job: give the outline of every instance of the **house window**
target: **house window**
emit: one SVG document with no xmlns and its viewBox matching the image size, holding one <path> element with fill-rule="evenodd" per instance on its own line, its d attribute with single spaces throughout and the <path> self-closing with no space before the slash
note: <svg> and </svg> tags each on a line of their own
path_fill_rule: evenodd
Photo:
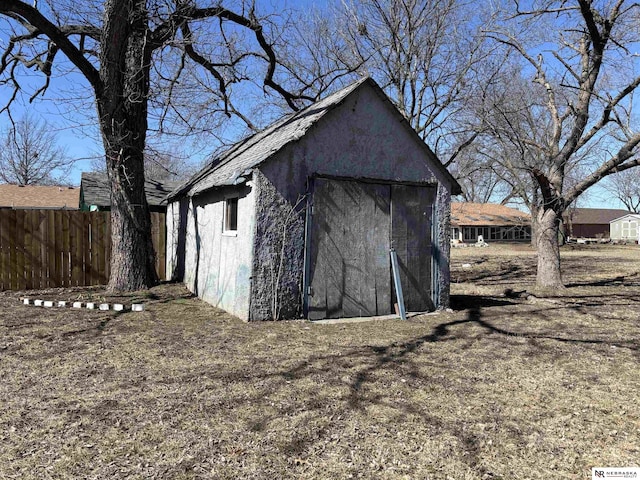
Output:
<svg viewBox="0 0 640 480">
<path fill-rule="evenodd" d="M 230 197 L 225 199 L 224 220 L 224 232 L 237 232 L 238 212 L 238 197 Z"/>
</svg>

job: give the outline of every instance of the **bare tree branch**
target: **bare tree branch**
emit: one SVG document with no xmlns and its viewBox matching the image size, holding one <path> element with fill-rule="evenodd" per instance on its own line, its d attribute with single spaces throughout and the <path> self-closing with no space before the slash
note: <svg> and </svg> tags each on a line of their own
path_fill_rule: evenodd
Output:
<svg viewBox="0 0 640 480">
<path fill-rule="evenodd" d="M 30 94 L 33 101 L 46 92 L 55 73 L 69 71 L 69 65 L 61 56 L 61 52 L 89 83 L 97 111 L 112 195 L 112 272 L 109 289 L 141 289 L 157 282 L 150 233 L 150 216 L 144 193 L 144 157 L 148 130 L 166 131 L 166 126 L 184 125 L 189 132 L 195 131 L 203 118 L 220 113 L 236 117 L 253 129 L 255 123 L 232 104 L 229 86 L 236 83 L 262 84 L 263 92 L 275 92 L 284 99 L 291 109 L 298 110 L 300 101 L 313 100 L 311 96 L 295 92 L 295 81 L 291 81 L 276 54 L 275 44 L 264 31 L 270 22 L 257 16 L 254 2 L 249 9 L 236 12 L 226 8 L 219 1 L 209 8 L 200 8 L 191 0 L 154 1 L 144 0 L 110 0 L 98 1 L 63 12 L 56 11 L 56 2 L 48 2 L 40 8 L 20 0 L 1 0 L 0 16 L 15 28 L 4 47 L 0 59 L 0 85 L 10 91 L 7 102 L 0 107 L 11 115 L 10 107 L 22 89 L 19 77 L 29 69 L 39 70 L 45 81 Z M 212 25 L 207 20 L 219 21 L 219 32 L 212 28 L 205 35 L 195 38 L 192 27 L 194 23 Z M 194 111 L 194 100 L 209 92 L 201 108 L 212 105 L 205 116 Z M 247 40 L 240 35 L 227 35 L 224 25 L 249 33 Z M 164 59 L 178 61 L 165 63 Z"/>
<path fill-rule="evenodd" d="M 634 12 L 639 4 L 617 0 L 607 7 L 588 0 L 557 1 L 549 0 L 536 10 L 517 11 L 516 15 L 507 15 L 507 20 L 488 29 L 491 38 L 512 49 L 535 73 L 533 81 L 544 88 L 544 92 L 529 91 L 523 95 L 525 117 L 499 102 L 498 115 L 490 117 L 493 124 L 491 133 L 494 137 L 510 139 L 511 144 L 523 147 L 519 166 L 528 167 L 540 203 L 530 205 L 540 227 L 538 240 L 543 242 L 539 247 L 538 284 L 547 287 L 561 287 L 560 260 L 557 241 L 560 219 L 564 211 L 592 186 L 613 173 L 637 167 L 640 130 L 633 107 L 633 94 L 640 85 L 640 78 L 631 66 L 635 64 L 628 47 L 638 41 Z M 527 30 L 539 26 L 541 33 L 558 29 L 560 33 L 555 41 L 545 37 L 544 45 L 529 42 L 529 34 L 512 21 L 526 19 Z M 615 78 L 603 74 L 606 68 L 616 70 Z M 546 64 L 545 55 L 553 58 Z M 536 99 L 544 94 L 544 102 Z"/>
<path fill-rule="evenodd" d="M 91 84 L 97 95 L 101 94 L 102 88 L 102 84 L 97 69 L 85 58 L 80 50 L 69 40 L 68 35 L 72 33 L 67 29 L 66 33 L 51 22 L 35 8 L 19 0 L 4 0 L 0 5 L 0 14 L 9 14 L 14 18 L 19 18 L 23 24 L 27 23 L 32 26 L 34 31 L 37 30 L 47 37 L 61 50 L 62 50 L 72 63 L 78 68 Z M 89 31 L 83 31 L 83 33 L 89 34 Z M 94 36 L 97 32 L 93 31 Z"/>
</svg>

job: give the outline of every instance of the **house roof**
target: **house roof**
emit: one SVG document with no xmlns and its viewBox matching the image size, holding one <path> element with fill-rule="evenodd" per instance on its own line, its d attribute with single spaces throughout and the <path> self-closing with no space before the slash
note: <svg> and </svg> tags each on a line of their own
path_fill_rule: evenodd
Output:
<svg viewBox="0 0 640 480">
<path fill-rule="evenodd" d="M 466 202 L 461 203 L 451 202 L 451 225 L 459 227 L 464 226 L 507 226 L 530 225 L 530 215 L 526 213 L 500 204 L 478 203 Z"/>
<path fill-rule="evenodd" d="M 227 185 L 232 185 L 242 176 L 255 167 L 270 158 L 288 144 L 298 140 L 326 114 L 340 104 L 352 93 L 363 85 L 368 85 L 374 89 L 378 95 L 390 104 L 397 114 L 401 114 L 378 85 L 370 77 L 366 77 L 314 103 L 299 111 L 284 117 L 263 130 L 244 139 L 234 145 L 227 150 L 169 195 L 169 199 L 185 194 L 191 196 L 196 195 L 212 188 Z M 419 141 L 433 158 L 436 166 L 452 184 L 452 194 L 461 194 L 461 187 L 435 155 L 416 133 L 411 129 Z M 410 128 L 408 123 L 402 122 Z"/>
<path fill-rule="evenodd" d="M 8 184 L 2 184 L 0 187 L 0 208 L 70 209 L 79 209 L 79 188 L 75 187 L 57 186 L 38 186 L 30 185 L 24 186 Z"/>
<path fill-rule="evenodd" d="M 632 219 L 636 219 L 640 220 L 640 213 L 627 213 L 627 214 L 616 218 L 611 220 L 609 223 L 612 223 L 617 221 L 622 220 L 626 218 Z"/>
<path fill-rule="evenodd" d="M 95 205 L 99 207 L 111 207 L 111 195 L 108 177 L 106 173 L 96 172 L 82 172 L 81 179 L 81 187 L 84 203 L 87 205 Z M 166 181 L 162 182 L 152 179 L 145 179 L 145 188 L 147 201 L 150 206 L 158 206 L 165 205 L 165 200 L 168 194 L 179 185 L 179 182 Z"/>
<path fill-rule="evenodd" d="M 570 220 L 573 225 L 580 224 L 600 224 L 605 225 L 609 224 L 612 220 L 630 213 L 629 211 L 622 209 L 610 209 L 588 208 L 576 208 L 566 211 L 563 217 L 564 221 Z"/>
</svg>

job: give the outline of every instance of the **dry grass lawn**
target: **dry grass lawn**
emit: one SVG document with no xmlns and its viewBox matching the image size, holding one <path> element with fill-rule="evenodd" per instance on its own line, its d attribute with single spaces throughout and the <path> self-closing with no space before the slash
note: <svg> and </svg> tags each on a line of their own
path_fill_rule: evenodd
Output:
<svg viewBox="0 0 640 480">
<path fill-rule="evenodd" d="M 179 285 L 165 285 L 124 299 L 145 301 L 147 309 L 143 314 L 23 307 L 16 292 L 0 292 L 0 479 L 94 478 L 99 479 L 500 479 L 589 479 L 592 466 L 640 466 L 640 247 L 590 246 L 562 251 L 568 288 L 543 298 L 516 294 L 532 288 L 536 257 L 528 246 L 457 249 L 452 252 L 453 312 L 424 315 L 412 319 L 329 325 L 294 322 L 246 324 L 193 298 Z M 72 300 L 105 298 L 100 288 L 38 292 L 39 298 Z"/>
</svg>

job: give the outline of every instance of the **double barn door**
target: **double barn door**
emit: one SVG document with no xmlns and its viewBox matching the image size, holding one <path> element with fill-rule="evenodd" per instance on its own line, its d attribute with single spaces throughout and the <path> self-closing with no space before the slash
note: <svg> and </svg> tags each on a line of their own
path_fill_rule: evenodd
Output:
<svg viewBox="0 0 640 480">
<path fill-rule="evenodd" d="M 306 306 L 308 319 L 333 318 L 380 315 L 392 313 L 396 302 L 390 259 L 390 248 L 395 248 L 399 261 L 401 282 L 407 311 L 426 311 L 433 308 L 432 293 L 432 210 L 436 188 L 427 186 L 370 183 L 322 178 L 317 178 L 314 182 L 311 212 L 307 242 L 307 257 Z"/>
</svg>

